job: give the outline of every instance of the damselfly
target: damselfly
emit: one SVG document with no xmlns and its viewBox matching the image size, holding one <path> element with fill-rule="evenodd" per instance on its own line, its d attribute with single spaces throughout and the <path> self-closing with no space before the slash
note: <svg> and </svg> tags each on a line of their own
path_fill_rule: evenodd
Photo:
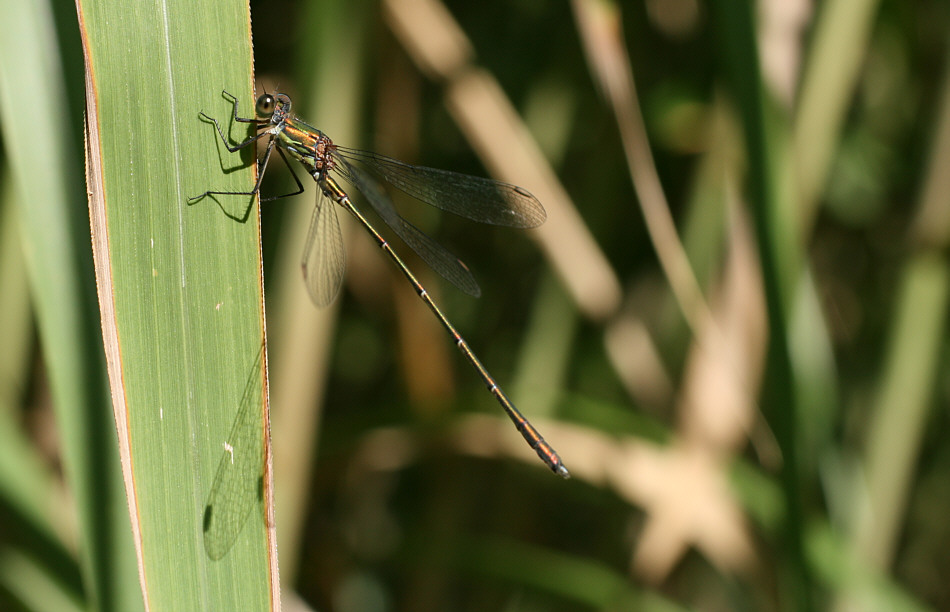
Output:
<svg viewBox="0 0 950 612">
<path fill-rule="evenodd" d="M 213 195 L 258 195 L 265 168 L 275 148 L 294 178 L 298 190 L 280 196 L 261 198 L 263 202 L 302 193 L 304 188 L 284 152 L 304 165 L 320 189 L 305 245 L 302 263 L 306 285 L 313 302 L 320 307 L 328 305 L 339 291 L 344 270 L 344 252 L 340 227 L 331 200 L 353 215 L 400 270 L 453 339 L 464 356 L 477 372 L 524 438 L 548 467 L 563 478 L 570 475 L 556 452 L 511 402 L 429 294 L 389 244 L 354 204 L 333 175 L 342 177 L 359 191 L 382 221 L 433 269 L 464 292 L 477 297 L 481 292 L 467 266 L 399 215 L 390 199 L 375 177 L 379 177 L 393 187 L 430 205 L 478 222 L 520 228 L 536 227 L 545 221 L 546 213 L 536 198 L 524 189 L 507 183 L 431 168 L 410 165 L 382 155 L 336 145 L 324 133 L 291 114 L 291 98 L 281 93 L 260 95 L 256 103 L 257 118 L 238 117 L 238 98 L 224 91 L 233 104 L 233 121 L 255 125 L 257 134 L 233 146 L 217 121 L 203 112 L 201 116 L 214 124 L 226 148 L 233 153 L 267 138 L 265 151 L 258 161 L 258 180 L 250 192 L 207 191 L 189 201 Z"/>
</svg>

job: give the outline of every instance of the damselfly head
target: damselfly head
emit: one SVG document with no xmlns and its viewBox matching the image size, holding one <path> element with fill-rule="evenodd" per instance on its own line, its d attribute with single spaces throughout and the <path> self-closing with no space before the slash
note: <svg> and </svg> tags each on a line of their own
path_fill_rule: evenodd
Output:
<svg viewBox="0 0 950 612">
<path fill-rule="evenodd" d="M 291 103 L 289 96 L 280 93 L 274 94 L 269 94 L 265 93 L 258 98 L 256 104 L 256 114 L 263 119 L 270 119 L 272 123 L 276 123 L 284 119 L 289 114 Z"/>
</svg>

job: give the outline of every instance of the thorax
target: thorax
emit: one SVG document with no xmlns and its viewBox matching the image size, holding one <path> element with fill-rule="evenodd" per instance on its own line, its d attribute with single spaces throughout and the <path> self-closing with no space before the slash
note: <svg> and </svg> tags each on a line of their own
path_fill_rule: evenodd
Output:
<svg viewBox="0 0 950 612">
<path fill-rule="evenodd" d="M 298 120 L 288 119 L 281 124 L 273 128 L 280 147 L 305 166 L 310 174 L 316 178 L 320 174 L 332 168 L 333 163 L 330 155 L 333 145 L 332 141 L 321 131 Z"/>
</svg>

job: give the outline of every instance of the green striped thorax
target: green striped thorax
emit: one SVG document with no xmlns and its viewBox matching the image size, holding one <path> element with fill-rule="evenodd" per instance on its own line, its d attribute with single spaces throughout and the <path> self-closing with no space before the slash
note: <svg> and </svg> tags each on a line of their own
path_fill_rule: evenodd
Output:
<svg viewBox="0 0 950 612">
<path fill-rule="evenodd" d="M 269 122 L 272 127 L 266 131 L 277 137 L 277 145 L 305 166 L 310 174 L 317 180 L 324 177 L 328 171 L 333 169 L 334 163 L 330 153 L 335 146 L 329 137 L 318 129 L 298 119 L 291 114 L 292 103 L 290 97 L 281 93 L 260 95 L 256 103 L 256 113 L 261 119 Z"/>
</svg>

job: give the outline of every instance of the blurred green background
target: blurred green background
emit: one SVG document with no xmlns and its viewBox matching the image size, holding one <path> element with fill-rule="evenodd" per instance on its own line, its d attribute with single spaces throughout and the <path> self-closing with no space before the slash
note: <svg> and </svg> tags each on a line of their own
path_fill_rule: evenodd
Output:
<svg viewBox="0 0 950 612">
<path fill-rule="evenodd" d="M 950 100 L 948 96 L 950 8 L 942 2 L 655 0 L 409 2 L 259 0 L 251 3 L 257 89 L 290 93 L 297 113 L 341 144 L 369 149 L 413 163 L 517 182 L 537 194 L 549 212 L 546 226 L 527 232 L 481 226 L 397 199 L 406 217 L 466 262 L 482 286 L 482 298 L 473 301 L 407 258 L 494 377 L 555 447 L 574 477 L 565 483 L 539 464 L 411 289 L 365 234 L 347 226 L 347 278 L 335 305 L 318 312 L 304 298 L 298 259 L 316 191 L 265 205 L 262 215 L 280 568 L 285 608 L 367 612 L 397 610 L 950 610 L 950 457 L 946 342 L 950 209 Z M 63 482 L 44 353 L 34 326 L 11 171 L 13 124 L 34 120 L 5 80 L 0 183 L 0 397 L 4 439 L 0 464 L 0 609 L 41 609 L 20 591 L 32 571 L 50 575 L 68 606 L 86 606 L 68 501 L 69 482 Z M 78 41 L 67 3 L 53 5 L 73 121 L 80 126 L 81 90 Z M 266 194 L 285 191 L 290 177 L 276 164 L 263 183 Z M 77 129 L 60 135 L 77 160 L 84 152 Z M 37 181 L 47 180 L 42 156 L 28 160 Z M 22 503 L 23 473 L 41 493 Z M 93 270 L 82 260 L 80 280 L 92 295 Z M 73 174 L 68 183 L 81 207 L 85 184 Z M 88 228 L 78 227 L 76 244 L 88 245 Z"/>
</svg>

